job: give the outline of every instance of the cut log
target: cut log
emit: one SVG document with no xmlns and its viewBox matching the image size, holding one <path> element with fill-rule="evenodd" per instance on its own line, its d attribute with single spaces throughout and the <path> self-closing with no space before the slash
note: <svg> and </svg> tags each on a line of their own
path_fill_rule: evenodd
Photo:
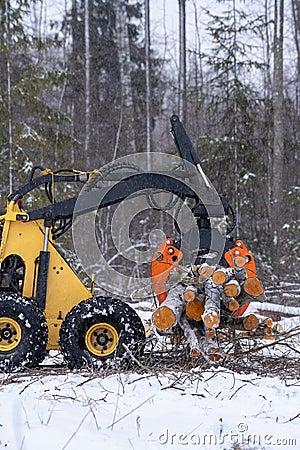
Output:
<svg viewBox="0 0 300 450">
<path fill-rule="evenodd" d="M 236 256 L 234 259 L 234 267 L 239 268 L 241 268 L 245 266 L 246 262 L 246 261 L 245 257 L 241 256 Z"/>
<path fill-rule="evenodd" d="M 252 278 L 247 278 L 244 283 L 243 287 L 245 292 L 250 295 L 254 297 L 257 297 L 263 294 L 264 292 L 263 286 L 262 285 L 259 279 L 254 277 Z"/>
<path fill-rule="evenodd" d="M 176 317 L 173 311 L 167 306 L 162 306 L 156 310 L 152 315 L 152 322 L 154 326 L 160 330 L 167 330 L 171 328 L 175 325 L 176 321 Z"/>
<path fill-rule="evenodd" d="M 265 327 L 264 330 L 264 334 L 267 336 L 273 336 L 273 331 L 272 327 Z"/>
<path fill-rule="evenodd" d="M 220 322 L 220 318 L 218 313 L 213 311 L 214 312 L 204 314 L 203 317 L 203 321 L 206 327 L 211 329 L 212 328 L 216 328 L 218 327 Z"/>
<path fill-rule="evenodd" d="M 225 356 L 223 352 L 219 347 L 217 342 L 214 338 L 214 337 L 208 339 L 204 337 L 205 338 L 202 338 L 200 343 L 201 345 L 201 352 L 204 356 L 207 361 L 213 364 L 213 363 L 217 363 L 224 359 Z"/>
<path fill-rule="evenodd" d="M 185 290 L 183 294 L 184 299 L 186 302 L 190 302 L 194 300 L 196 298 L 197 290 L 194 286 L 188 286 Z"/>
<path fill-rule="evenodd" d="M 234 270 L 235 278 L 239 283 L 243 282 L 246 278 L 246 269 L 245 265 L 246 263 L 246 259 L 242 256 L 237 256 L 234 260 Z"/>
<path fill-rule="evenodd" d="M 168 330 L 174 326 L 178 321 L 181 315 L 183 314 L 185 306 L 185 302 L 182 296 L 185 286 L 179 285 L 174 288 L 170 290 L 166 299 L 163 303 L 152 315 L 152 322 L 155 327 L 160 330 Z"/>
<path fill-rule="evenodd" d="M 186 308 L 186 316 L 194 320 L 199 321 L 202 319 L 202 316 L 204 312 L 205 306 L 204 307 L 204 302 L 197 298 L 187 303 Z"/>
<path fill-rule="evenodd" d="M 298 307 L 291 307 L 289 306 L 270 303 L 268 302 L 262 303 L 255 301 L 254 303 L 253 301 L 253 306 L 258 310 L 262 312 L 265 312 L 269 314 L 272 313 L 278 313 L 285 316 L 300 316 L 300 308 Z"/>
<path fill-rule="evenodd" d="M 224 358 L 224 354 L 218 346 L 217 342 L 213 339 L 208 339 L 200 334 L 199 330 L 192 326 L 185 315 L 180 318 L 179 324 L 190 347 L 190 352 L 191 356 L 196 357 L 201 354 L 208 362 L 212 363 L 216 363 Z"/>
<path fill-rule="evenodd" d="M 215 347 L 212 346 L 207 352 L 207 356 L 208 358 L 211 363 L 217 363 L 223 360 L 225 356 L 222 350 L 218 347 L 217 346 Z"/>
<path fill-rule="evenodd" d="M 256 329 L 259 324 L 259 320 L 256 316 L 255 314 L 250 314 L 250 315 L 244 318 L 243 320 L 243 324 L 244 328 L 248 331 L 252 331 L 252 330 Z"/>
<path fill-rule="evenodd" d="M 230 280 L 231 276 L 232 278 L 233 273 L 232 269 L 223 268 L 219 268 L 221 269 L 218 269 L 213 273 L 211 278 L 216 285 L 220 285 L 225 283 Z"/>
<path fill-rule="evenodd" d="M 238 310 L 241 305 L 239 301 L 233 297 L 222 296 L 223 303 L 227 309 L 233 313 L 234 312 Z"/>
<path fill-rule="evenodd" d="M 228 302 L 228 309 L 232 312 L 233 312 L 237 311 L 240 306 L 239 302 L 237 300 L 233 299 Z"/>
<path fill-rule="evenodd" d="M 213 329 L 209 330 L 208 330 L 205 335 L 207 339 L 211 339 L 215 337 L 216 333 L 217 332 Z"/>
<path fill-rule="evenodd" d="M 204 323 L 207 328 L 215 328 L 219 326 L 220 318 L 220 303 L 222 296 L 222 290 L 223 292 L 222 286 L 217 285 L 211 280 L 213 279 L 208 279 L 205 285 L 205 310 L 202 318 Z"/>
<path fill-rule="evenodd" d="M 265 325 L 268 327 L 272 327 L 271 328 L 273 327 L 273 322 L 272 318 L 268 317 L 265 321 Z"/>
<path fill-rule="evenodd" d="M 192 356 L 197 356 L 199 355 L 201 350 L 200 345 L 201 335 L 198 329 L 191 325 L 191 324 L 188 320 L 188 318 L 184 315 L 180 317 L 179 322 L 178 322 L 182 330 L 186 340 L 190 347 L 190 352 Z"/>
<path fill-rule="evenodd" d="M 237 280 L 230 280 L 229 282 L 224 285 L 224 293 L 226 297 L 237 297 L 241 292 L 241 288 Z"/>
<path fill-rule="evenodd" d="M 204 281 L 210 278 L 214 271 L 214 267 L 211 266 L 206 263 L 203 263 L 198 269 L 198 273 L 200 277 L 200 279 Z"/>
</svg>

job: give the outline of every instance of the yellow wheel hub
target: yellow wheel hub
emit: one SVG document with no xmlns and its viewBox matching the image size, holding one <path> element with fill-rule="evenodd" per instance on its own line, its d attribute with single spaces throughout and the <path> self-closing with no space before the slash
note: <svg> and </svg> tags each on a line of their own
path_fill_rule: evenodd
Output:
<svg viewBox="0 0 300 450">
<path fill-rule="evenodd" d="M 0 351 L 7 352 L 12 350 L 18 346 L 21 340 L 22 334 L 21 328 L 19 324 L 13 319 L 8 317 L 0 317 Z"/>
<path fill-rule="evenodd" d="M 85 339 L 85 343 L 87 348 L 90 352 L 96 356 L 104 357 L 109 355 L 114 352 L 118 344 L 118 333 L 116 329 L 111 325 L 107 323 L 96 323 L 89 328 L 86 334 Z"/>
</svg>

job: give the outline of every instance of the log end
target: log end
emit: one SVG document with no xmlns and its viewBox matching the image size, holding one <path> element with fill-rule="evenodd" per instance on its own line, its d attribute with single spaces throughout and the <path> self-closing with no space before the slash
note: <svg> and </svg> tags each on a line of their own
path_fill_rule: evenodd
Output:
<svg viewBox="0 0 300 450">
<path fill-rule="evenodd" d="M 203 319 L 204 323 L 207 328 L 214 328 L 218 327 L 220 320 L 219 316 L 216 312 L 212 312 L 205 315 Z"/>
<path fill-rule="evenodd" d="M 265 325 L 268 327 L 272 328 L 273 326 L 273 319 L 269 317 L 268 317 L 265 322 Z"/>
<path fill-rule="evenodd" d="M 236 256 L 234 259 L 234 266 L 238 268 L 241 268 L 245 266 L 246 262 L 246 261 L 245 257 L 241 256 Z"/>
<path fill-rule="evenodd" d="M 204 312 L 204 303 L 197 299 L 195 299 L 187 303 L 186 308 L 186 314 L 188 317 L 197 321 L 200 321 Z"/>
<path fill-rule="evenodd" d="M 196 296 L 195 292 L 192 290 L 188 289 L 184 292 L 183 296 L 186 302 L 190 302 L 194 300 Z"/>
<path fill-rule="evenodd" d="M 259 324 L 259 320 L 256 316 L 255 314 L 250 314 L 250 315 L 245 318 L 244 317 L 243 324 L 244 328 L 248 331 L 252 331 L 252 330 L 256 329 Z"/>
<path fill-rule="evenodd" d="M 175 323 L 176 322 L 176 318 L 174 313 L 171 309 L 166 306 L 163 306 L 159 308 L 152 314 L 152 322 L 155 327 L 160 330 L 167 330 L 171 328 Z"/>
<path fill-rule="evenodd" d="M 232 312 L 233 312 L 237 311 L 240 305 L 239 304 L 237 300 L 233 300 L 229 301 L 228 305 L 228 309 Z"/>
<path fill-rule="evenodd" d="M 206 279 L 210 278 L 213 273 L 214 270 L 213 267 L 210 266 L 206 264 L 205 264 L 201 266 L 200 267 L 198 270 L 198 274 L 204 279 Z"/>
<path fill-rule="evenodd" d="M 207 339 L 211 339 L 215 337 L 216 333 L 214 329 L 207 331 L 205 336 L 206 336 Z"/>
<path fill-rule="evenodd" d="M 234 297 L 238 296 L 240 292 L 240 288 L 238 284 L 234 283 L 229 283 L 224 286 L 224 293 L 226 297 Z"/>
<path fill-rule="evenodd" d="M 219 270 L 215 272 L 214 272 L 212 276 L 212 279 L 215 284 L 220 285 L 226 282 L 226 275 L 223 271 Z"/>
<path fill-rule="evenodd" d="M 268 327 L 268 326 L 264 328 L 264 332 L 265 336 L 273 336 L 273 331 L 272 327 Z"/>
<path fill-rule="evenodd" d="M 246 279 L 243 286 L 246 293 L 252 296 L 257 297 L 263 294 L 264 293 L 264 289 L 259 279 L 257 278 L 252 277 Z"/>
</svg>

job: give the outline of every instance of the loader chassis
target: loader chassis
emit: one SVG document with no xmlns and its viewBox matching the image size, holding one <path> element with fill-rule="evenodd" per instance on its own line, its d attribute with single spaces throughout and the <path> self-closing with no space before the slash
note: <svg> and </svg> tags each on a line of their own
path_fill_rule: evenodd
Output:
<svg viewBox="0 0 300 450">
<path fill-rule="evenodd" d="M 48 339 L 47 350 L 55 350 L 59 349 L 59 332 L 62 322 L 70 310 L 81 301 L 92 297 L 91 293 L 85 286 L 56 249 L 50 237 L 48 248 L 50 255 L 50 259 L 45 307 L 44 311 L 48 327 Z M 16 220 L 16 217 L 21 214 L 18 205 L 10 203 L 8 213 L 4 223 L 0 253 L 0 261 L 1 265 L 11 255 L 17 255 L 24 262 L 24 283 L 22 292 L 18 292 L 23 296 L 29 298 L 35 298 L 36 296 L 38 267 L 40 252 L 43 247 L 44 241 L 44 227 L 43 220 L 39 220 L 31 222 Z M 17 291 L 17 286 L 11 287 Z M 23 211 L 22 215 L 26 215 Z"/>
</svg>

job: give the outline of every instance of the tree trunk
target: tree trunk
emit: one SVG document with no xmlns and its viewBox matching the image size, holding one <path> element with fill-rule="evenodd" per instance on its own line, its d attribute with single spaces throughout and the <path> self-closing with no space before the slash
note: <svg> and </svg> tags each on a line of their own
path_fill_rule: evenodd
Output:
<svg viewBox="0 0 300 450">
<path fill-rule="evenodd" d="M 292 0 L 293 21 L 294 23 L 294 35 L 295 43 L 297 54 L 297 64 L 296 85 L 296 108 L 297 114 L 300 118 L 300 0 Z"/>
<path fill-rule="evenodd" d="M 150 82 L 151 78 L 150 69 L 150 17 L 149 0 L 145 0 L 145 64 L 146 86 L 146 140 L 147 162 L 147 169 L 150 170 L 150 163 L 151 141 L 151 86 Z"/>
<path fill-rule="evenodd" d="M 284 130 L 283 126 L 284 116 L 283 77 L 283 34 L 284 12 L 284 0 L 275 0 L 274 25 L 274 62 L 273 85 L 273 148 L 272 181 L 272 227 L 273 229 L 272 256 L 275 273 L 279 275 L 281 248 L 281 241 L 280 243 L 281 234 L 283 206 L 283 178 L 284 156 Z"/>
<path fill-rule="evenodd" d="M 179 103 L 178 108 L 180 119 L 185 123 L 186 115 L 186 0 L 179 0 Z"/>
<path fill-rule="evenodd" d="M 74 78 L 71 83 L 70 91 L 70 105 L 72 121 L 71 128 L 72 137 L 80 141 L 82 116 L 80 113 L 81 107 L 81 103 L 80 98 L 82 97 L 80 94 L 80 86 L 81 84 L 78 78 L 78 71 L 79 43 L 78 17 L 77 0 L 72 0 L 71 15 L 71 35 L 72 43 L 70 59 L 70 71 L 74 74 Z M 71 164 L 78 164 L 81 158 L 79 156 L 79 152 L 75 153 L 74 146 L 72 146 L 71 153 Z"/>
<path fill-rule="evenodd" d="M 120 106 L 120 116 L 122 119 L 119 126 L 122 131 L 120 141 L 125 142 L 125 148 L 122 153 L 136 152 L 135 132 L 134 121 L 134 108 L 132 87 L 131 78 L 131 65 L 130 46 L 128 30 L 126 4 L 121 0 L 117 0 L 115 3 L 116 13 L 117 35 L 118 57 L 119 61 L 120 73 L 121 97 Z M 115 148 L 115 156 L 117 153 L 117 148 Z"/>
<path fill-rule="evenodd" d="M 91 62 L 90 49 L 90 0 L 85 0 L 84 6 L 85 24 L 85 155 L 87 166 L 90 170 L 90 157 L 89 159 L 90 151 L 90 91 L 91 79 L 90 66 Z"/>
<path fill-rule="evenodd" d="M 11 81 L 10 48 L 10 5 L 8 0 L 5 0 L 5 8 L 6 42 L 6 66 L 7 88 L 7 99 L 8 129 L 9 156 L 9 193 L 13 193 L 13 143 L 12 120 L 12 108 L 11 85 Z"/>
</svg>

